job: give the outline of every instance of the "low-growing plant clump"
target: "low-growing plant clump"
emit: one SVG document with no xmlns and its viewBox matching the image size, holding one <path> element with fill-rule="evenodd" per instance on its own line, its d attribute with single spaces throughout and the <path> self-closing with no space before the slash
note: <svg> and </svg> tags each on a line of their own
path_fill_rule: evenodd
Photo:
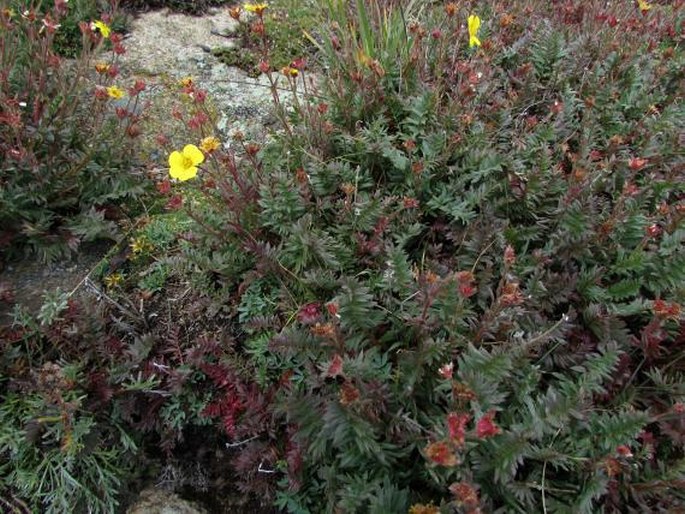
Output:
<svg viewBox="0 0 685 514">
<path fill-rule="evenodd" d="M 109 450 L 108 462 L 131 462 L 135 446 L 162 449 L 171 459 L 191 433 L 227 443 L 213 460 L 230 464 L 241 492 L 290 512 L 448 513 L 509 512 L 674 512 L 685 504 L 685 407 L 684 372 L 685 230 L 682 2 L 477 2 L 437 4 L 327 0 L 321 7 L 328 21 L 314 36 L 326 74 L 315 80 L 304 57 L 283 65 L 272 60 L 264 4 L 247 4 L 235 13 L 263 46 L 257 66 L 269 79 L 281 130 L 267 143 L 254 143 L 237 132 L 225 147 L 215 130 L 206 92 L 190 78 L 178 83 L 179 105 L 173 114 L 196 138 L 177 147 L 169 145 L 169 178 L 156 184 L 169 212 L 162 223 L 145 224 L 128 248 L 120 277 L 110 268 L 97 288 L 109 307 L 99 314 L 57 296 L 41 312 L 42 327 L 27 317 L 3 333 L 3 408 L 13 438 L 0 438 L 1 469 L 14 474 L 8 491 L 19 500 L 54 505 L 45 490 L 21 481 L 23 470 L 37 467 L 36 452 L 66 456 L 72 441 L 84 441 L 72 462 Z M 21 441 L 29 420 L 55 429 L 40 448 Z M 93 447 L 79 434 L 105 433 Z M 99 464 L 91 460 L 79 471 L 90 477 Z M 55 392 L 34 401 L 49 381 Z"/>
<path fill-rule="evenodd" d="M 464 511 L 578 511 L 673 508 L 682 500 L 676 492 L 682 482 L 682 373 L 683 227 L 682 138 L 680 7 L 577 4 L 411 6 L 329 2 L 330 33 L 319 41 L 328 71 L 322 87 L 315 92 L 303 59 L 274 71 L 265 53 L 259 68 L 298 93 L 294 114 L 282 111 L 283 137 L 266 147 L 239 140 L 244 152 L 202 151 L 192 144 L 170 155 L 171 175 L 203 194 L 204 201 L 188 200 L 187 211 L 197 224 L 185 257 L 217 304 L 237 317 L 240 334 L 260 384 L 280 386 L 273 408 L 287 432 L 271 437 L 269 452 L 253 452 L 248 445 L 263 446 L 269 434 L 246 446 L 239 467 L 253 454 L 252 470 L 268 457 L 285 467 L 277 504 L 291 511 L 402 512 Z M 263 34 L 264 5 L 251 5 L 253 33 Z M 228 435 L 244 435 L 230 417 Z"/>
<path fill-rule="evenodd" d="M 119 76 L 118 56 L 125 52 L 121 34 L 112 30 L 109 24 L 116 11 L 103 14 L 104 19 L 79 22 L 83 49 L 74 61 L 60 55 L 56 37 L 63 21 L 73 20 L 67 1 L 58 1 L 48 10 L 39 2 L 2 2 L 0 12 L 0 75 L 2 79 L 0 90 L 0 154 L 3 160 L 0 169 L 0 257 L 10 258 L 27 248 L 49 261 L 67 256 L 82 242 L 101 237 L 112 237 L 117 232 L 113 220 L 123 217 L 126 203 L 140 196 L 145 190 L 144 176 L 135 172 L 137 139 L 145 105 L 139 95 L 145 88 L 145 83 L 124 84 Z"/>
</svg>

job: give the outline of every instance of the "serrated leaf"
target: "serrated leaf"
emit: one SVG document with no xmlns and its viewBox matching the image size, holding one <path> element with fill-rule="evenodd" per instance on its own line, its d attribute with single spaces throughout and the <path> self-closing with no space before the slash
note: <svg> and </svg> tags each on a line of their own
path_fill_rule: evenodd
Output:
<svg viewBox="0 0 685 514">
<path fill-rule="evenodd" d="M 638 298 L 631 302 L 627 304 L 609 304 L 607 307 L 608 312 L 620 316 L 630 316 L 642 313 L 649 309 L 644 300 Z"/>
<path fill-rule="evenodd" d="M 611 285 L 607 290 L 611 298 L 618 300 L 623 300 L 635 297 L 639 293 L 641 285 L 640 281 L 633 279 L 627 279 Z"/>
</svg>

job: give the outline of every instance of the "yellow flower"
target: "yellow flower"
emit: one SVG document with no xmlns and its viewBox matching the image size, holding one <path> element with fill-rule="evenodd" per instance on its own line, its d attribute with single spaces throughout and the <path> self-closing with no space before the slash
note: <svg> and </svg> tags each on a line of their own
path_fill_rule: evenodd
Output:
<svg viewBox="0 0 685 514">
<path fill-rule="evenodd" d="M 190 87 L 193 85 L 193 81 L 192 77 L 188 76 L 180 80 L 179 83 L 180 86 L 185 88 Z"/>
<path fill-rule="evenodd" d="M 652 6 L 645 0 L 637 0 L 638 6 L 641 12 L 644 13 L 652 8 Z"/>
<path fill-rule="evenodd" d="M 109 38 L 111 30 L 109 26 L 104 22 L 100 20 L 91 23 L 91 30 L 95 31 L 97 28 L 101 34 L 103 38 Z"/>
<path fill-rule="evenodd" d="M 114 99 L 118 99 L 122 98 L 125 94 L 124 91 L 116 86 L 112 86 L 105 88 L 107 89 L 107 93 L 109 97 Z"/>
<path fill-rule="evenodd" d="M 289 66 L 286 66 L 281 69 L 281 73 L 284 75 L 293 77 L 297 77 L 299 73 L 300 72 L 296 69 Z"/>
<path fill-rule="evenodd" d="M 216 137 L 210 136 L 211 137 L 206 137 L 201 141 L 200 145 L 200 149 L 204 152 L 209 154 L 218 149 L 220 145 L 220 141 Z"/>
<path fill-rule="evenodd" d="M 480 18 L 476 15 L 470 15 L 468 18 L 469 45 L 470 47 L 477 46 L 481 46 L 481 42 L 477 36 L 477 34 L 481 24 Z"/>
<path fill-rule="evenodd" d="M 103 74 L 109 71 L 110 67 L 110 65 L 105 63 L 98 63 L 96 64 L 95 65 L 95 69 L 98 73 Z"/>
<path fill-rule="evenodd" d="M 249 12 L 255 13 L 259 16 L 261 16 L 266 8 L 267 8 L 267 4 L 263 3 L 254 4 L 246 3 L 248 4 L 244 4 L 244 9 Z"/>
<path fill-rule="evenodd" d="M 104 277 L 104 283 L 108 289 L 112 289 L 116 287 L 123 282 L 123 276 L 120 272 L 115 272 Z"/>
<path fill-rule="evenodd" d="M 201 164 L 205 159 L 204 155 L 197 146 L 189 144 L 184 147 L 182 152 L 176 151 L 172 152 L 169 157 L 170 172 L 170 176 L 181 181 L 185 181 L 195 177 L 197 174 L 197 165 Z"/>
</svg>

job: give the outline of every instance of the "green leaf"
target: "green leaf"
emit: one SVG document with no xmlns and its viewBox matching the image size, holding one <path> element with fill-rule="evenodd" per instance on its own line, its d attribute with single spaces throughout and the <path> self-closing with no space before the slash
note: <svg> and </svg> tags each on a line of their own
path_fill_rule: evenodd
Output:
<svg viewBox="0 0 685 514">
<path fill-rule="evenodd" d="M 638 295 L 641 287 L 641 282 L 634 279 L 626 279 L 610 286 L 607 290 L 610 297 L 616 300 L 623 300 L 632 298 Z"/>
</svg>

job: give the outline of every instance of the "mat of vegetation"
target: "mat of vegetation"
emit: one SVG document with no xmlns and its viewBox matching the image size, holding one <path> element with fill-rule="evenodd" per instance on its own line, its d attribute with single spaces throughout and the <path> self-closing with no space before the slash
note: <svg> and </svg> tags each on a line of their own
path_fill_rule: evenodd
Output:
<svg viewBox="0 0 685 514">
<path fill-rule="evenodd" d="M 323 63 L 327 79 L 315 89 L 305 58 L 283 66 L 272 62 L 266 4 L 246 4 L 231 11 L 259 42 L 259 70 L 270 78 L 280 130 L 271 143 L 258 145 L 237 134 L 229 152 L 216 137 L 204 90 L 190 79 L 178 85 L 181 107 L 172 115 L 194 135 L 180 148 L 169 148 L 169 178 L 156 183 L 166 214 L 140 221 L 135 235 L 88 286 L 103 300 L 97 304 L 54 294 L 36 317 L 17 315 L 17 323 L 1 331 L 0 467 L 4 502 L 43 512 L 111 512 L 129 483 L 158 471 L 179 489 L 212 499 L 214 512 L 225 508 L 216 500 L 236 485 L 244 496 L 287 512 L 451 513 L 504 512 L 674 512 L 685 507 L 685 244 L 683 3 L 541 1 L 436 3 L 327 0 L 317 13 L 327 20 L 308 34 Z M 278 100 L 281 87 L 295 90 L 298 101 L 287 111 Z"/>
</svg>

